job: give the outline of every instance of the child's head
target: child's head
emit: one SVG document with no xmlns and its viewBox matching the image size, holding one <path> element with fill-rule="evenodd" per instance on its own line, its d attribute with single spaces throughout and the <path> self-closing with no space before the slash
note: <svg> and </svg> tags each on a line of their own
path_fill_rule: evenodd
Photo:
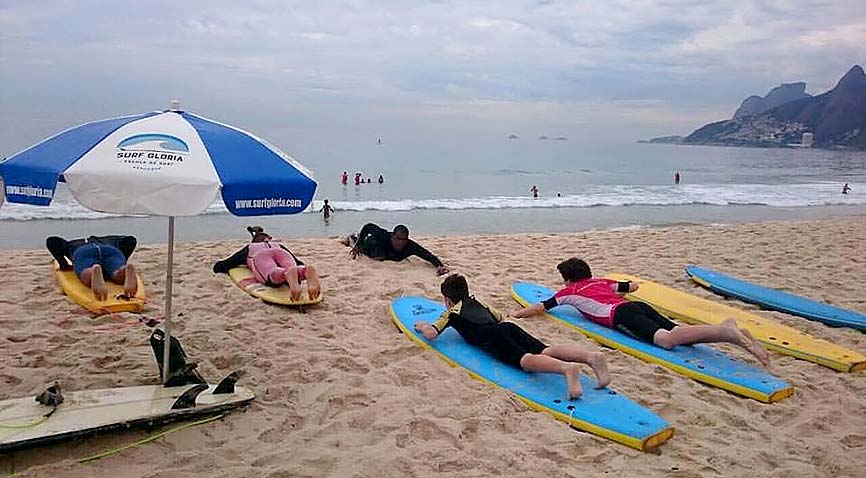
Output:
<svg viewBox="0 0 866 478">
<path fill-rule="evenodd" d="M 263 242 L 268 241 L 273 238 L 265 232 L 261 226 L 248 226 L 247 230 L 252 236 L 251 242 Z"/>
<path fill-rule="evenodd" d="M 591 269 L 585 261 L 573 257 L 562 262 L 557 265 L 557 268 L 565 282 L 574 282 L 593 277 L 592 276 Z"/>
<path fill-rule="evenodd" d="M 329 200 L 328 199 L 324 199 L 324 204 L 327 205 L 329 204 Z"/>
<path fill-rule="evenodd" d="M 469 293 L 468 284 L 464 276 L 457 274 L 451 274 L 443 281 L 440 288 L 443 296 L 452 303 L 455 304 L 469 297 Z"/>
</svg>

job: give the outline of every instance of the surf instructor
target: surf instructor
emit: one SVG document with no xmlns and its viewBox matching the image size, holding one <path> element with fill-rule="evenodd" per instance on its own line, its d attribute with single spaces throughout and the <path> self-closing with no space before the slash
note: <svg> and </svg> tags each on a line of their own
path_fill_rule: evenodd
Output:
<svg viewBox="0 0 866 478">
<path fill-rule="evenodd" d="M 416 256 L 430 263 L 437 268 L 437 275 L 447 274 L 449 270 L 438 257 L 411 239 L 409 239 L 409 229 L 403 224 L 398 225 L 390 232 L 373 223 L 367 223 L 357 235 L 353 234 L 341 241 L 346 247 L 351 247 L 350 254 L 353 259 L 359 254 L 378 260 L 401 261 L 411 256 Z"/>
</svg>

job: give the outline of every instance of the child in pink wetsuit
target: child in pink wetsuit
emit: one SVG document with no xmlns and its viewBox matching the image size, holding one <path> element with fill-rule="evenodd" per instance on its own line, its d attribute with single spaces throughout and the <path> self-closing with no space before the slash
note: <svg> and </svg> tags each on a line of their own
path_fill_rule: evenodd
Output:
<svg viewBox="0 0 866 478">
<path fill-rule="evenodd" d="M 272 241 L 272 237 L 263 231 L 260 226 L 252 226 L 247 228 L 252 236 L 252 242 L 230 257 L 217 262 L 212 269 L 216 273 L 226 273 L 232 268 L 246 265 L 259 283 L 272 287 L 278 287 L 283 284 L 288 284 L 290 291 L 291 300 L 298 300 L 301 295 L 301 282 L 306 281 L 310 300 L 318 297 L 320 293 L 320 286 L 316 269 L 310 265 L 306 265 L 287 248 L 283 245 Z"/>
</svg>

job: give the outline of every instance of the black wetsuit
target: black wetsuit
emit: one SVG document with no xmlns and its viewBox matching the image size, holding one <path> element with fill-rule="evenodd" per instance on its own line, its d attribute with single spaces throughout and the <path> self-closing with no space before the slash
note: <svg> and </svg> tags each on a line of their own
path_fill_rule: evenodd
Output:
<svg viewBox="0 0 866 478">
<path fill-rule="evenodd" d="M 392 233 L 373 223 L 368 223 L 362 228 L 357 237 L 357 246 L 360 252 L 369 257 L 376 259 L 380 259 L 394 261 L 401 261 L 411 256 L 416 256 L 427 261 L 437 267 L 444 266 L 440 259 L 429 251 L 409 238 L 404 248 L 400 251 L 395 250 L 391 241 L 391 237 Z"/>
<path fill-rule="evenodd" d="M 85 244 L 101 244 L 113 246 L 120 250 L 128 261 L 137 246 L 137 240 L 134 236 L 116 235 L 111 236 L 91 236 L 87 238 L 79 239 L 68 241 L 60 237 L 54 236 L 46 238 L 46 246 L 59 265 L 61 270 L 72 270 L 71 258 L 73 257 L 75 250 Z"/>
<path fill-rule="evenodd" d="M 450 309 L 445 311 L 436 322 L 431 325 L 440 333 L 449 326 L 453 327 L 463 338 L 467 342 L 484 350 L 501 361 L 516 367 L 520 369 L 520 361 L 525 354 L 540 354 L 547 346 L 515 324 L 510 322 L 504 322 L 501 312 L 487 306 L 474 298 L 470 297 L 459 302 Z"/>
</svg>

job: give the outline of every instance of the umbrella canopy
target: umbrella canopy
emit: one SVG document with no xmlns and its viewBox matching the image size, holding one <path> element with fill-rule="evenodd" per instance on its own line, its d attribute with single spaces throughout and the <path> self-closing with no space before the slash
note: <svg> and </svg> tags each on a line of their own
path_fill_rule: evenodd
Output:
<svg viewBox="0 0 866 478">
<path fill-rule="evenodd" d="M 293 214 L 303 211 L 310 203 L 317 187 L 311 173 L 298 162 L 265 141 L 243 130 L 180 110 L 178 103 L 172 102 L 172 109 L 91 122 L 66 130 L 0 162 L 0 182 L 7 202 L 48 206 L 52 201 L 58 181 L 65 181 L 76 200 L 89 209 L 102 212 L 169 216 L 169 236 L 165 315 L 166 345 L 170 337 L 173 253 L 174 217 L 198 214 L 206 209 L 220 193 L 227 210 L 238 216 Z M 163 380 L 168 376 L 170 347 L 165 346 Z"/>
<path fill-rule="evenodd" d="M 12 156 L 0 164 L 0 175 L 5 183 L 6 200 L 12 203 L 47 205 L 51 203 L 58 180 L 65 181 L 76 200 L 88 209 L 103 212 L 176 216 L 195 215 L 206 209 L 220 192 L 227 208 L 233 215 L 246 216 L 296 213 L 305 210 L 312 198 L 317 185 L 310 172 L 296 161 L 263 140 L 245 131 L 186 112 L 169 110 L 92 122 L 65 131 Z"/>
</svg>

